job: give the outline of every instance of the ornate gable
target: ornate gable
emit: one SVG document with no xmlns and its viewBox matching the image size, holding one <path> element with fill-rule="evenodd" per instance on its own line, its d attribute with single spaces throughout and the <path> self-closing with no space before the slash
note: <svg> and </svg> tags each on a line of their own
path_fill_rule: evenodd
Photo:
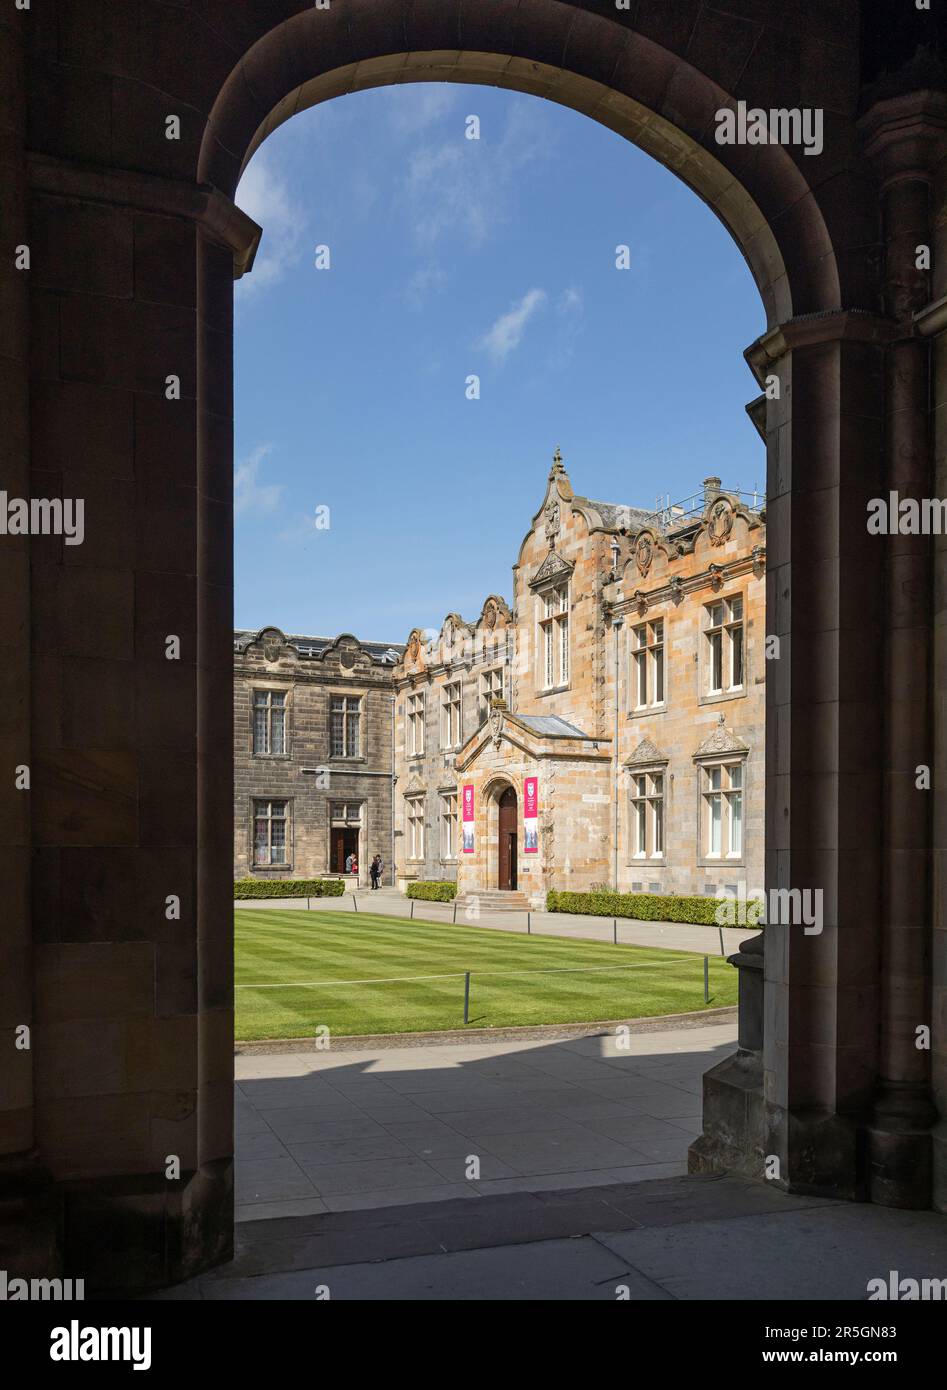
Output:
<svg viewBox="0 0 947 1390">
<path fill-rule="evenodd" d="M 720 714 L 718 725 L 708 737 L 704 739 L 693 755 L 695 760 L 708 757 L 730 754 L 739 755 L 746 755 L 749 751 L 749 745 L 725 727 L 724 715 Z"/>
<path fill-rule="evenodd" d="M 568 579 L 573 572 L 574 566 L 565 560 L 554 550 L 550 550 L 529 582 L 531 587 L 535 587 L 561 579 Z"/>
<path fill-rule="evenodd" d="M 652 740 L 646 737 L 641 741 L 633 752 L 624 762 L 625 767 L 631 769 L 638 767 L 652 766 L 658 764 L 666 764 L 669 760 L 666 754 L 659 750 Z"/>
</svg>

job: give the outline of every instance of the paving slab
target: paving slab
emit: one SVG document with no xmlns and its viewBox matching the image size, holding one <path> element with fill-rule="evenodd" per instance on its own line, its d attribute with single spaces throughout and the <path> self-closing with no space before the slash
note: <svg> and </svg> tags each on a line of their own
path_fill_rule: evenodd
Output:
<svg viewBox="0 0 947 1390">
<path fill-rule="evenodd" d="M 869 1278 L 944 1278 L 947 1273 L 947 1223 L 941 1215 L 786 1194 L 771 1186 L 718 1175 L 692 1175 L 532 1192 L 498 1191 L 499 1180 L 475 1197 L 465 1185 L 440 1184 L 429 1201 L 311 1212 L 250 1221 L 239 1228 L 235 1261 L 158 1297 L 178 1299 L 314 1299 L 326 1287 L 333 1299 L 390 1299 L 705 1300 L 866 1300 Z"/>
<path fill-rule="evenodd" d="M 665 1300 L 672 1297 L 646 1278 L 625 1269 L 623 1260 L 591 1238 L 575 1240 L 549 1240 L 538 1247 L 532 1244 L 401 1259 L 373 1265 L 339 1265 L 272 1276 L 237 1279 L 216 1285 L 203 1296 L 212 1299 L 314 1300 L 318 1293 L 335 1301 L 360 1300 L 370 1301 L 547 1300 L 614 1301 L 617 1284 L 625 1284 L 635 1300 Z M 541 1249 L 542 1265 L 536 1264 Z"/>
<path fill-rule="evenodd" d="M 744 1300 L 868 1300 L 868 1280 L 879 1277 L 887 1280 L 891 1270 L 913 1278 L 947 1277 L 947 1220 L 932 1212 L 902 1212 L 866 1204 L 832 1204 L 829 1208 L 773 1212 L 763 1215 L 667 1226 L 663 1228 L 599 1234 L 599 1240 L 647 1278 L 656 1282 L 676 1299 L 723 1301 L 734 1297 L 733 1275 L 739 1278 L 739 1297 Z M 721 1279 L 721 1270 L 729 1271 L 729 1278 Z"/>
<path fill-rule="evenodd" d="M 591 1187 L 603 1186 L 647 1170 L 654 1176 L 684 1171 L 688 1145 L 698 1130 L 699 1097 L 692 1092 L 704 1070 L 735 1046 L 735 1024 L 717 1019 L 700 1028 L 688 1027 L 632 1036 L 624 1048 L 614 1036 L 512 1039 L 334 1052 L 330 1050 L 238 1056 L 235 1107 L 238 1134 L 236 1173 L 238 1222 L 267 1220 L 307 1210 L 307 1202 L 364 1209 L 481 1198 L 500 1190 L 483 1184 L 510 1182 L 509 1192 L 556 1190 L 574 1173 Z M 466 1179 L 466 1159 L 473 1153 L 480 1159 L 480 1179 Z"/>
</svg>

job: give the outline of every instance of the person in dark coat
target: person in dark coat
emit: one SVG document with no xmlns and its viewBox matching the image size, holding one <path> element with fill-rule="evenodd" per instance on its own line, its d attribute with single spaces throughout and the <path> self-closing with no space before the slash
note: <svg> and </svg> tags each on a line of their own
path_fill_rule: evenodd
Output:
<svg viewBox="0 0 947 1390">
<path fill-rule="evenodd" d="M 371 885 L 372 889 L 378 889 L 383 867 L 383 862 L 380 855 L 376 854 L 373 859 L 370 866 Z"/>
</svg>

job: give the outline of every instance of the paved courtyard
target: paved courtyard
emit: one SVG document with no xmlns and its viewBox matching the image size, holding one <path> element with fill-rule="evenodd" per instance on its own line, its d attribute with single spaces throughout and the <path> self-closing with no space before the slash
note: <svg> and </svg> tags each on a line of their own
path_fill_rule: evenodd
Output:
<svg viewBox="0 0 947 1390">
<path fill-rule="evenodd" d="M 509 1194 L 635 1182 L 684 1174 L 688 1144 L 699 1133 L 702 1072 L 735 1046 L 734 1020 L 700 1026 L 628 1034 L 625 1047 L 612 1035 L 400 1047 L 241 1055 L 236 1058 L 237 1220 L 246 1221 Z"/>
<path fill-rule="evenodd" d="M 898 1210 L 785 1193 L 773 1186 L 720 1175 L 686 1176 L 686 1146 L 698 1130 L 701 1072 L 734 1046 L 735 1024 L 731 1021 L 630 1034 L 627 1052 L 608 1035 L 319 1052 L 253 1053 L 236 1057 L 238 1221 L 233 1261 L 152 1298 L 177 1300 L 312 1299 L 361 1300 L 867 1300 L 873 1278 L 947 1278 L 947 1220 L 931 1212 Z M 480 1158 L 480 1179 L 464 1176 L 470 1154 Z"/>
</svg>

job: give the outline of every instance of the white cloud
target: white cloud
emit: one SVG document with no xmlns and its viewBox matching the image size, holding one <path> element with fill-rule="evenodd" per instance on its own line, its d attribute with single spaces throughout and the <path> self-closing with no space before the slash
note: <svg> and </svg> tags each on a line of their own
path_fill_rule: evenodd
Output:
<svg viewBox="0 0 947 1390">
<path fill-rule="evenodd" d="M 438 122 L 457 104 L 458 93 L 446 83 L 418 83 L 400 85 L 391 89 L 392 97 L 390 112 L 391 126 L 396 133 L 402 135 L 414 134 Z"/>
<path fill-rule="evenodd" d="M 429 262 L 418 268 L 410 278 L 404 290 L 404 297 L 411 307 L 419 310 L 431 295 L 442 292 L 447 282 L 447 274 L 442 267 L 433 262 Z"/>
<path fill-rule="evenodd" d="M 476 343 L 477 347 L 488 352 L 496 364 L 501 364 L 519 345 L 529 321 L 545 304 L 547 297 L 545 290 L 535 288 L 530 290 L 504 314 L 500 316 Z"/>
<path fill-rule="evenodd" d="M 275 168 L 269 156 L 261 149 L 254 156 L 244 172 L 235 195 L 236 204 L 263 228 L 263 234 L 252 272 L 238 282 L 238 290 L 244 295 L 272 286 L 300 259 L 305 225 L 305 214 L 302 204 L 294 198 L 288 182 Z"/>
<path fill-rule="evenodd" d="M 557 321 L 556 330 L 550 341 L 549 364 L 552 369 L 557 370 L 565 368 L 574 357 L 575 343 L 583 328 L 584 299 L 581 291 L 574 287 L 569 287 L 556 297 L 555 310 Z"/>
<path fill-rule="evenodd" d="M 272 451 L 272 444 L 259 445 L 248 457 L 235 465 L 234 476 L 234 509 L 236 513 L 272 513 L 278 506 L 284 490 L 282 484 L 273 484 L 261 485 L 258 480 L 258 474 L 261 463 Z"/>
<path fill-rule="evenodd" d="M 497 132 L 487 123 L 481 125 L 481 140 L 466 140 L 461 121 L 451 139 L 420 148 L 410 160 L 404 195 L 413 233 L 417 243 L 428 248 L 442 238 L 462 239 L 474 249 L 483 244 L 496 228 L 509 219 L 523 170 L 533 162 L 549 155 L 551 144 L 544 115 L 527 97 L 511 108 L 505 126 Z M 477 115 L 475 98 L 468 103 L 468 113 Z"/>
</svg>

